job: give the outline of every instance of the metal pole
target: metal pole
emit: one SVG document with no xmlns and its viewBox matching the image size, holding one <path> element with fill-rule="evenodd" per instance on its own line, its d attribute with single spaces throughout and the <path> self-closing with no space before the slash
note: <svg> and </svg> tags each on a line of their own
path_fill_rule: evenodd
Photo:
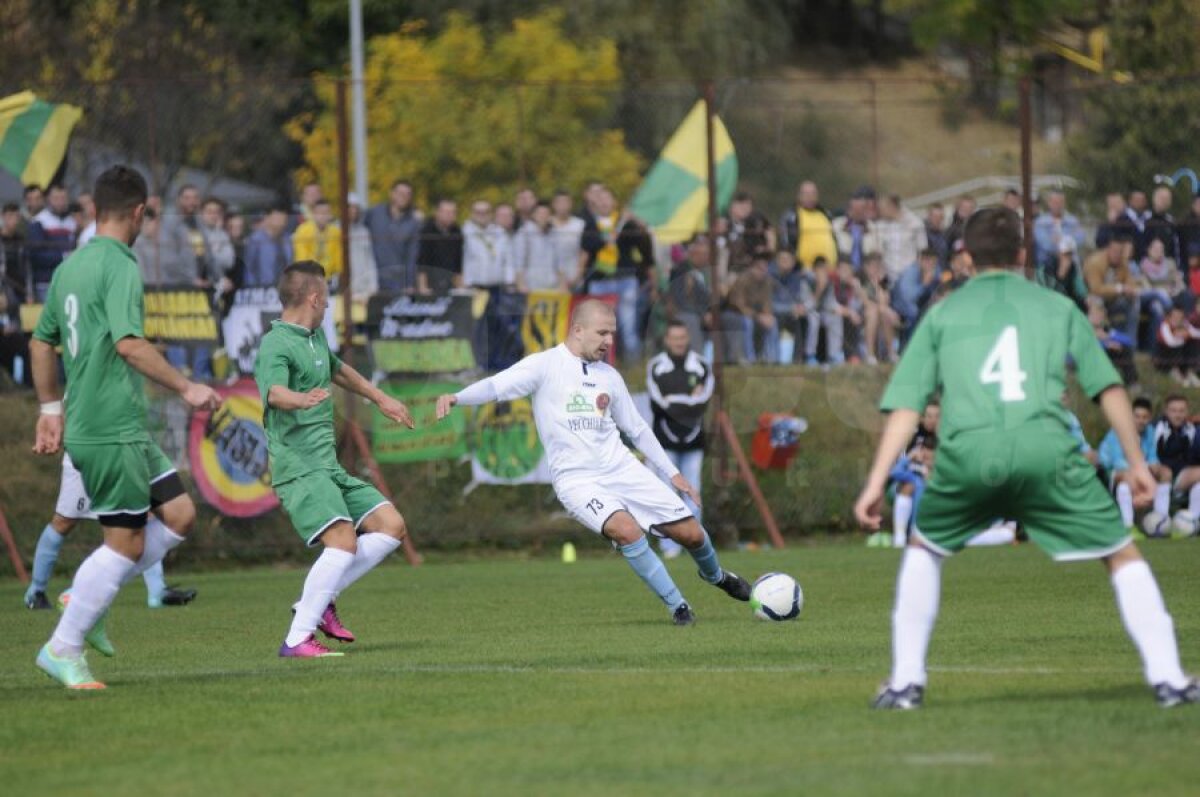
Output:
<svg viewBox="0 0 1200 797">
<path fill-rule="evenodd" d="M 369 204 L 368 189 L 366 115 L 365 105 L 363 25 L 362 20 L 362 0 L 350 0 L 351 67 L 353 84 L 353 143 L 355 174 L 355 191 L 363 209 Z"/>
<path fill-rule="evenodd" d="M 348 168 L 348 141 L 346 119 L 346 80 L 338 79 L 336 85 L 337 140 L 338 160 L 338 204 L 341 227 L 341 250 L 343 266 L 341 277 L 341 284 L 343 315 L 342 358 L 348 357 L 353 344 L 352 294 L 351 290 L 352 266 L 350 259 L 350 243 L 351 229 L 348 196 L 349 189 Z"/>
<path fill-rule="evenodd" d="M 719 418 L 724 411 L 725 398 L 723 372 L 724 346 L 721 317 L 721 301 L 716 240 L 717 216 L 717 178 L 716 174 L 714 122 L 715 110 L 715 90 L 712 80 L 704 83 L 703 92 L 706 114 L 706 152 L 708 207 L 707 225 L 709 238 L 710 258 L 710 312 L 712 319 L 713 361 L 712 365 L 715 385 L 713 397 L 714 418 Z M 727 466 L 728 447 L 723 435 L 716 435 L 715 440 L 720 482 L 724 483 Z"/>
<path fill-rule="evenodd" d="M 872 183 L 877 189 L 880 184 L 879 169 L 879 141 L 877 99 L 877 85 L 875 79 L 869 79 L 870 94 L 871 134 L 872 146 L 871 161 Z"/>
<path fill-rule="evenodd" d="M 1025 265 L 1026 274 L 1030 275 L 1036 264 L 1032 261 L 1036 255 L 1033 245 L 1033 232 L 1034 210 L 1032 191 L 1032 151 L 1031 147 L 1032 129 L 1032 118 L 1030 101 L 1031 89 L 1031 78 L 1027 75 L 1020 78 L 1019 87 L 1020 160 L 1021 166 L 1021 186 L 1024 218 L 1023 222 L 1026 260 Z"/>
</svg>

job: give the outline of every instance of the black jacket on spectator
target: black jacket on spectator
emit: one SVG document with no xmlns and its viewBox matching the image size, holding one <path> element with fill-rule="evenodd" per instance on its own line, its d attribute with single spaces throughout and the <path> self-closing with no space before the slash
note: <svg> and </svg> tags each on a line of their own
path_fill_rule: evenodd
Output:
<svg viewBox="0 0 1200 797">
<path fill-rule="evenodd" d="M 12 318 L 20 317 L 17 305 L 26 302 L 29 277 L 28 262 L 23 232 L 19 229 L 11 236 L 0 235 L 0 274 L 4 280 L 0 290 L 8 297 L 9 311 Z"/>
<path fill-rule="evenodd" d="M 1183 469 L 1200 461 L 1199 442 L 1196 433 L 1196 429 L 1191 422 L 1186 422 L 1178 429 L 1172 428 L 1166 418 L 1161 418 L 1154 427 L 1156 449 L 1160 462 L 1171 470 L 1173 476 L 1177 476 Z"/>
<path fill-rule="evenodd" d="M 710 366 L 695 352 L 689 351 L 681 358 L 662 351 L 647 363 L 647 389 L 651 399 L 654 434 L 665 450 L 686 451 L 704 448 L 705 440 L 703 425 L 705 410 L 713 392 L 714 380 Z"/>
<path fill-rule="evenodd" d="M 1168 213 L 1162 214 L 1154 213 L 1146 220 L 1139 251 L 1135 255 L 1140 260 L 1145 254 L 1151 241 L 1156 240 L 1162 240 L 1166 256 L 1175 259 L 1176 263 L 1182 268 L 1186 265 L 1186 261 L 1181 259 L 1177 228 L 1173 217 Z"/>
<path fill-rule="evenodd" d="M 440 295 L 447 293 L 453 285 L 453 276 L 462 274 L 463 251 L 464 243 L 461 228 L 455 223 L 444 231 L 438 226 L 434 218 L 430 217 L 422 225 L 419 232 L 420 243 L 417 261 L 419 273 L 425 274 L 430 290 L 434 293 Z"/>
<path fill-rule="evenodd" d="M 702 316 L 710 310 L 711 294 L 706 282 L 707 276 L 693 267 L 687 260 L 673 266 L 670 273 L 666 299 L 669 314 L 689 313 Z"/>
<path fill-rule="evenodd" d="M 1095 238 L 1095 245 L 1097 249 L 1104 249 L 1113 237 L 1119 234 L 1129 240 L 1135 240 L 1139 234 L 1137 226 L 1128 214 L 1123 214 L 1112 222 L 1106 221 L 1098 226 Z"/>
<path fill-rule="evenodd" d="M 585 268 L 584 287 L 593 280 L 636 277 L 641 284 L 648 279 L 655 265 L 653 243 L 649 230 L 635 219 L 628 218 L 618 221 L 616 233 L 616 242 L 618 254 L 615 273 L 611 274 L 596 273 L 593 267 L 597 254 L 606 244 L 594 217 L 588 214 L 581 236 L 581 247 L 588 257 Z"/>
</svg>

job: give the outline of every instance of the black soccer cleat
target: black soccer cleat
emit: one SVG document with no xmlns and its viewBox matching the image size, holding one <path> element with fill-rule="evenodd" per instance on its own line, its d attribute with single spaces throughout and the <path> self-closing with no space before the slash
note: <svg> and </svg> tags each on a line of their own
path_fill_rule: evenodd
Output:
<svg viewBox="0 0 1200 797">
<path fill-rule="evenodd" d="M 889 683 L 884 682 L 871 704 L 871 708 L 883 710 L 912 710 L 920 708 L 923 702 L 924 687 L 918 684 L 910 684 L 900 689 L 892 689 Z"/>
<path fill-rule="evenodd" d="M 31 610 L 48 610 L 53 608 L 44 591 L 36 591 L 25 598 L 24 605 Z"/>
<path fill-rule="evenodd" d="M 1157 684 L 1153 688 L 1156 700 L 1161 707 L 1169 708 L 1192 703 L 1200 703 L 1200 681 L 1192 677 L 1184 687 L 1177 689 L 1166 683 Z"/>
<path fill-rule="evenodd" d="M 723 570 L 721 580 L 714 585 L 722 590 L 733 599 L 744 602 L 749 602 L 751 595 L 751 586 L 747 581 L 731 571 Z"/>
<path fill-rule="evenodd" d="M 186 605 L 196 598 L 198 593 L 196 589 L 186 588 L 179 588 L 168 586 L 163 593 L 161 599 L 162 604 L 168 606 L 182 606 Z"/>
<path fill-rule="evenodd" d="M 677 626 L 689 626 L 695 624 L 695 617 L 689 605 L 686 602 L 679 605 L 674 612 L 673 617 L 673 623 Z"/>
</svg>

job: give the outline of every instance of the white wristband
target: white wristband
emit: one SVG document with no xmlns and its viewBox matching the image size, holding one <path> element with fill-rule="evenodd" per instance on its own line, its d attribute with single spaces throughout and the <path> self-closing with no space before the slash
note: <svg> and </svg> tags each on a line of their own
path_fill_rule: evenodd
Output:
<svg viewBox="0 0 1200 797">
<path fill-rule="evenodd" d="M 59 401 L 43 402 L 40 406 L 40 414 L 45 415 L 59 416 L 63 415 L 63 403 L 60 399 Z"/>
</svg>

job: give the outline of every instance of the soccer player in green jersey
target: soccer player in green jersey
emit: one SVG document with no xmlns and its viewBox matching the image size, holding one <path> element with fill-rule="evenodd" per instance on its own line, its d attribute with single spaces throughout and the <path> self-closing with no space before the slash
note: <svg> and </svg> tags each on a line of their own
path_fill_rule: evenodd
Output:
<svg viewBox="0 0 1200 797">
<path fill-rule="evenodd" d="M 279 651 L 279 656 L 307 658 L 339 655 L 316 640 L 315 630 L 341 642 L 354 642 L 354 635 L 340 623 L 334 602 L 338 595 L 400 546 L 406 531 L 403 519 L 394 506 L 372 486 L 347 474 L 336 458 L 331 383 L 373 402 L 386 417 L 413 429 L 412 418 L 404 404 L 381 391 L 331 352 L 321 326 L 329 303 L 323 267 L 312 261 L 302 261 L 286 267 L 277 288 L 283 312 L 261 341 L 254 373 L 262 396 L 273 485 L 296 530 L 308 546 L 325 546 L 308 574 L 286 638 Z"/>
<path fill-rule="evenodd" d="M 1024 279 L 1021 221 L 1013 211 L 1000 208 L 976 212 L 965 227 L 965 247 L 980 273 L 929 311 L 914 333 L 880 403 L 889 414 L 867 483 L 855 504 L 856 519 L 867 528 L 877 528 L 888 470 L 916 428 L 918 414 L 936 389 L 941 391 L 942 412 L 938 461 L 920 505 L 913 534 L 899 569 L 893 618 L 893 670 L 872 704 L 881 709 L 914 709 L 922 703 L 926 682 L 925 655 L 938 610 L 941 562 L 996 517 L 1014 518 L 1043 550 L 1059 561 L 1101 560 L 1109 572 L 1122 619 L 1143 660 L 1145 675 L 1161 706 L 1200 702 L 1200 684 L 1181 669 L 1173 625 L 1152 572 L 1132 541 L 1116 507 L 1070 433 L 1061 399 L 1069 356 L 1083 391 L 1100 403 L 1124 450 L 1135 502 L 1148 503 L 1157 486 L 1142 454 L 1127 394 L 1085 317 L 1067 298 Z"/>
<path fill-rule="evenodd" d="M 35 453 L 56 454 L 63 445 L 64 419 L 55 346 L 61 346 L 69 390 L 65 444 L 103 529 L 104 543 L 78 567 L 65 610 L 49 642 L 38 652 L 37 665 L 70 689 L 104 689 L 92 676 L 83 651 L 85 641 L 105 655 L 114 655 L 103 626 L 105 613 L 123 584 L 155 564 L 183 540 L 194 520 L 195 509 L 170 461 L 148 435 L 143 375 L 179 394 L 190 407 L 215 409 L 220 401 L 212 388 L 186 380 L 143 336 L 143 287 L 131 246 L 140 231 L 147 198 L 147 185 L 139 173 L 125 166 L 114 166 L 99 176 L 93 193 L 97 216 L 96 237 L 62 263 L 54 273 L 43 310 L 30 344 L 33 377 L 41 408 L 36 427 Z"/>
</svg>

